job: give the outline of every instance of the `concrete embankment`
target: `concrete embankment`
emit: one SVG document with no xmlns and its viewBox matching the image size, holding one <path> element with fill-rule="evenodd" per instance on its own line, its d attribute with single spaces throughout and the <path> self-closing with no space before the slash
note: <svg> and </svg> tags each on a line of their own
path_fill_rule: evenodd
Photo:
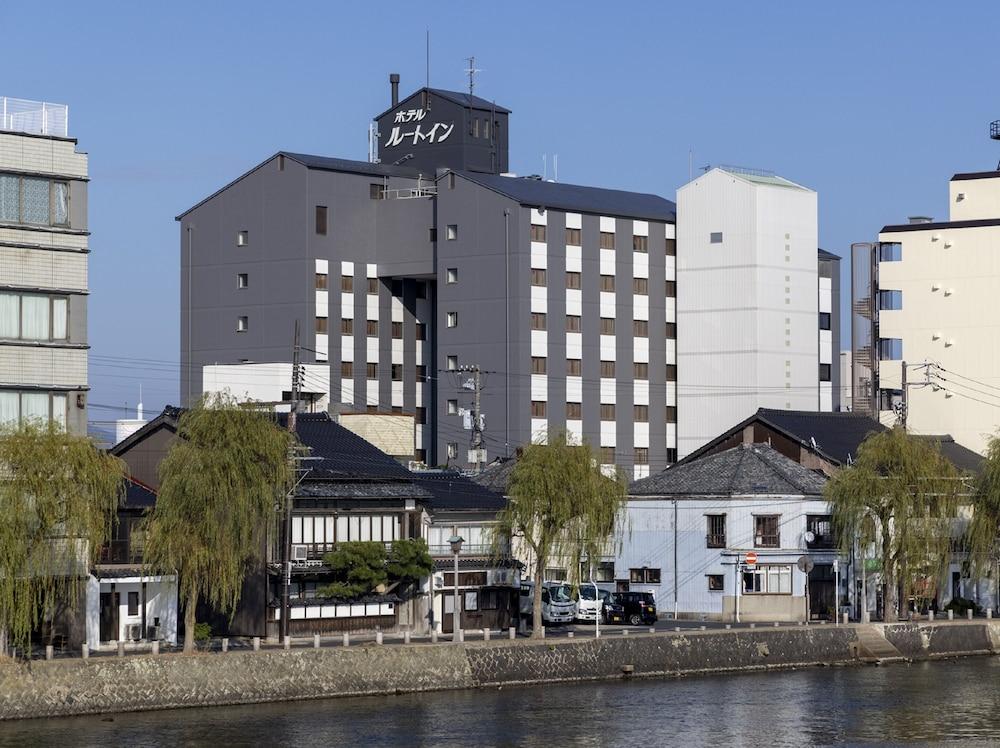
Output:
<svg viewBox="0 0 1000 748">
<path fill-rule="evenodd" d="M 1000 652 L 1000 622 L 801 626 L 633 635 L 612 634 L 597 640 L 590 638 L 428 644 L 231 652 L 226 654 L 156 655 L 0 663 L 0 720 L 249 703 L 370 694 L 382 694 L 532 683 L 634 677 L 676 676 L 701 673 L 951 657 Z"/>
</svg>

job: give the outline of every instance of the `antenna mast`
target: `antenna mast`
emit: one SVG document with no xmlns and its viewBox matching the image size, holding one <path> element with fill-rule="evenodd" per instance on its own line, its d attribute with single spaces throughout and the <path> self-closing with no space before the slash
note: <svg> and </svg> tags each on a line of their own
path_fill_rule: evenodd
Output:
<svg viewBox="0 0 1000 748">
<path fill-rule="evenodd" d="M 476 73 L 483 71 L 475 67 L 475 57 L 471 55 L 468 59 L 469 66 L 465 71 L 469 78 L 469 93 L 471 96 L 474 92 L 475 80 Z"/>
</svg>

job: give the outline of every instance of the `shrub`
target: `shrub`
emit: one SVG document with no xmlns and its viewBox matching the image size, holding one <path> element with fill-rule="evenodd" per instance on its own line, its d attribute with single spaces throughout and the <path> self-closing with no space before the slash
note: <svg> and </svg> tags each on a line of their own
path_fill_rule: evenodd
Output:
<svg viewBox="0 0 1000 748">
<path fill-rule="evenodd" d="M 203 622 L 199 623 L 196 623 L 194 627 L 194 640 L 202 643 L 207 641 L 211 636 L 212 633 L 210 624 Z"/>
</svg>

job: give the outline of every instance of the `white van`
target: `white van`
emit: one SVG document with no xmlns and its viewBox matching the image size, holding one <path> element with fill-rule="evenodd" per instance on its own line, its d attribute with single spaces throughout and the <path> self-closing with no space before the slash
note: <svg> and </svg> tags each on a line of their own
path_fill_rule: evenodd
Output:
<svg viewBox="0 0 1000 748">
<path fill-rule="evenodd" d="M 581 583 L 579 590 L 579 598 L 578 609 L 576 615 L 576 620 L 586 622 L 596 622 L 601 614 L 605 603 L 611 594 L 608 590 L 600 588 L 595 589 L 594 585 L 590 583 Z"/>
<path fill-rule="evenodd" d="M 577 615 L 577 596 L 572 586 L 564 582 L 548 581 L 542 583 L 542 619 L 544 624 L 565 623 L 572 623 Z M 521 581 L 520 613 L 524 616 L 529 618 L 533 615 L 534 581 Z"/>
</svg>

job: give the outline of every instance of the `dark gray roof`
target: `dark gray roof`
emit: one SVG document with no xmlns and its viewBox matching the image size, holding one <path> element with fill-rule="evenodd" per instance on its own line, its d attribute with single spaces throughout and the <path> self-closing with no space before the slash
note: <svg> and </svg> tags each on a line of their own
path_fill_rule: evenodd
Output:
<svg viewBox="0 0 1000 748">
<path fill-rule="evenodd" d="M 1000 225 L 1000 218 L 990 218 L 988 219 L 975 219 L 955 221 L 947 221 L 923 223 L 911 223 L 899 225 L 889 225 L 883 226 L 879 233 L 891 233 L 934 230 L 988 227 Z"/>
<path fill-rule="evenodd" d="M 369 442 L 337 423 L 326 413 L 298 414 L 296 420 L 296 433 L 300 441 L 310 449 L 310 457 L 322 459 L 305 461 L 304 465 L 310 468 L 309 479 L 332 478 L 393 479 L 407 481 L 412 477 L 408 470 L 393 458 L 380 450 Z M 287 424 L 287 414 L 278 414 L 279 423 Z"/>
<path fill-rule="evenodd" d="M 632 192 L 553 182 L 532 178 L 524 178 L 468 172 L 457 172 L 467 179 L 525 205 L 609 216 L 618 216 L 674 222 L 676 218 L 676 206 L 674 202 L 653 194 Z"/>
<path fill-rule="evenodd" d="M 629 489 L 629 496 L 686 496 L 707 495 L 718 496 L 763 494 L 768 495 L 799 495 L 820 496 L 827 478 L 790 459 L 765 444 L 749 444 L 740 446 L 687 463 L 678 464 L 662 472 L 632 483 Z"/>
<path fill-rule="evenodd" d="M 156 502 L 156 492 L 151 488 L 140 482 L 134 478 L 129 477 L 126 483 L 126 491 L 125 502 L 122 508 L 127 509 L 144 509 L 153 507 Z"/>
<path fill-rule="evenodd" d="M 423 471 L 412 473 L 416 483 L 432 495 L 428 505 L 431 510 L 496 512 L 502 510 L 507 503 L 502 493 L 498 493 L 471 479 L 451 470 L 444 471 Z"/>
<path fill-rule="evenodd" d="M 309 498 L 362 499 L 367 500 L 390 499 L 416 499 L 426 504 L 430 499 L 430 493 L 410 481 L 388 480 L 384 481 L 364 480 L 345 480 L 326 477 L 313 480 L 306 478 L 296 490 L 296 498 Z"/>
<path fill-rule="evenodd" d="M 278 155 L 283 155 L 309 168 L 331 171 L 376 176 L 395 176 L 416 178 L 419 174 L 419 170 L 408 167 L 360 161 L 281 151 Z"/>
<path fill-rule="evenodd" d="M 818 255 L 820 259 L 825 260 L 834 260 L 839 261 L 841 257 L 828 251 L 818 247 Z"/>
<path fill-rule="evenodd" d="M 513 458 L 500 458 L 485 467 L 481 473 L 471 476 L 470 480 L 488 489 L 502 494 L 506 494 L 511 476 L 517 461 Z"/>
<path fill-rule="evenodd" d="M 957 443 L 951 435 L 917 435 L 917 438 L 933 442 L 937 444 L 943 456 L 951 462 L 959 471 L 977 475 L 982 469 L 985 457 Z"/>
<path fill-rule="evenodd" d="M 420 94 L 425 90 L 461 106 L 483 110 L 509 114 L 510 110 L 493 102 L 471 94 L 435 88 L 422 87 L 400 100 L 399 104 L 392 106 L 376 115 L 372 118 L 377 120 Z"/>
</svg>

